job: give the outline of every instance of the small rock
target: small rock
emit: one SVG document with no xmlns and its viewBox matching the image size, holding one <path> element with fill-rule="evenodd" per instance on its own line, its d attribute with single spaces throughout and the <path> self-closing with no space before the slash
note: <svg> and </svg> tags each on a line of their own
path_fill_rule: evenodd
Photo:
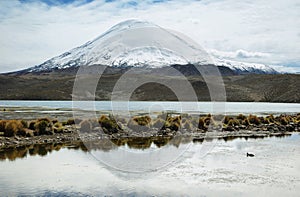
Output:
<svg viewBox="0 0 300 197">
<path fill-rule="evenodd" d="M 240 124 L 239 129 L 245 130 L 246 128 L 246 126 L 245 125 L 241 125 Z"/>
<path fill-rule="evenodd" d="M 262 126 L 262 131 L 268 131 L 268 128 L 264 126 L 263 128 Z"/>
<path fill-rule="evenodd" d="M 239 130 L 239 126 L 237 125 L 235 126 L 234 127 L 235 130 Z"/>
<path fill-rule="evenodd" d="M 257 132 L 260 131 L 262 130 L 259 128 L 254 128 L 251 130 Z"/>
<path fill-rule="evenodd" d="M 173 137 L 173 133 L 168 133 L 167 136 L 171 137 L 172 135 Z"/>
</svg>

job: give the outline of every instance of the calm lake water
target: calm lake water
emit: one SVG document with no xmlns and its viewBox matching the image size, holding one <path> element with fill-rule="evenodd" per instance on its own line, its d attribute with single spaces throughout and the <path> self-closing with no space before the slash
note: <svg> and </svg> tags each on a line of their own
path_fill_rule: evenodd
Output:
<svg viewBox="0 0 300 197">
<path fill-rule="evenodd" d="M 149 112 L 173 111 L 177 112 L 196 113 L 216 113 L 237 114 L 241 113 L 248 114 L 267 114 L 296 113 L 300 113 L 300 104 L 296 103 L 268 103 L 246 102 L 146 102 L 140 101 L 120 102 L 102 101 L 90 102 L 86 102 L 58 101 L 8 101 L 2 100 L 0 103 L 0 108 L 11 107 L 40 107 L 45 108 L 65 110 L 74 108 L 84 110 L 111 111 L 112 109 L 118 111 Z M 58 112 L 56 110 L 48 112 Z"/>
<path fill-rule="evenodd" d="M 296 133 L 290 136 L 278 138 L 273 137 L 260 139 L 245 139 L 239 138 L 225 141 L 221 140 L 205 141 L 201 143 L 185 142 L 188 147 L 178 161 L 156 171 L 144 173 L 128 173 L 120 171 L 105 165 L 94 157 L 95 154 L 100 154 L 115 158 L 125 151 L 138 154 L 144 153 L 148 151 L 159 151 L 163 148 L 153 143 L 145 149 L 132 146 L 124 145 L 114 149 L 93 150 L 92 154 L 81 148 L 68 148 L 57 145 L 23 148 L 8 151 L 0 154 L 0 196 L 28 195 L 65 196 L 79 196 L 83 195 L 98 196 L 224 196 L 299 196 L 300 188 L 300 135 Z M 163 146 L 165 150 L 173 150 L 182 147 L 182 143 L 178 147 L 168 144 Z M 254 152 L 256 157 L 246 157 L 247 152 Z M 204 149 L 208 144 L 210 148 L 206 154 L 202 154 Z M 131 164 L 133 168 L 140 166 L 138 162 Z M 132 160 L 130 153 L 124 162 Z M 156 162 L 152 160 L 149 165 Z"/>
<path fill-rule="evenodd" d="M 299 196 L 300 190 L 300 135 L 296 133 L 287 137 L 273 137 L 260 139 L 228 138 L 217 140 L 194 141 L 189 139 L 166 141 L 136 140 L 124 142 L 113 142 L 119 146 L 102 141 L 97 144 L 96 148 L 89 151 L 82 145 L 77 146 L 60 144 L 34 145 L 5 150 L 0 150 L 0 196 L 20 196 L 24 195 L 47 196 L 187 196 Z M 150 113 L 152 112 L 169 111 L 195 113 L 256 114 L 262 115 L 267 114 L 300 113 L 300 104 L 280 103 L 248 103 L 174 102 L 123 102 L 113 103 L 106 101 L 72 103 L 72 101 L 0 101 L 0 118 L 12 119 L 16 118 L 33 119 L 50 115 L 63 120 L 72 116 L 72 108 L 81 111 L 89 110 L 108 111 L 112 110 Z M 246 152 L 253 152 L 256 157 L 246 157 Z"/>
</svg>

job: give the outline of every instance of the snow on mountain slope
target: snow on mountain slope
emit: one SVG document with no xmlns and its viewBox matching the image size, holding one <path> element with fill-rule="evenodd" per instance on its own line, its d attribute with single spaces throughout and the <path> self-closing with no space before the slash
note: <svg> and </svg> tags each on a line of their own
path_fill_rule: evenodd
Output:
<svg viewBox="0 0 300 197">
<path fill-rule="evenodd" d="M 99 62 L 106 62 L 104 61 L 99 61 L 99 59 L 105 60 L 111 58 L 111 52 L 120 48 L 126 48 L 123 43 L 104 42 L 115 36 L 122 36 L 122 32 L 130 31 L 141 28 L 146 28 L 148 27 L 157 28 L 159 34 L 154 36 L 158 36 L 162 42 L 164 42 L 165 30 L 151 23 L 143 21 L 133 20 L 128 20 L 115 25 L 103 34 L 92 41 L 90 41 L 83 45 L 53 58 L 39 65 L 29 68 L 23 71 L 30 72 L 50 71 L 54 69 L 64 69 L 72 67 L 77 67 L 85 65 L 99 64 Z M 160 67 L 175 64 L 180 64 L 184 65 L 189 63 L 208 64 L 204 57 L 196 62 L 192 62 L 184 57 L 180 54 L 163 47 L 158 47 L 161 43 L 155 43 L 151 39 L 151 34 L 148 35 L 149 40 L 144 43 L 151 43 L 150 46 L 131 48 L 129 50 L 125 51 L 113 59 L 108 61 L 109 62 L 108 66 L 121 67 L 131 66 L 138 67 Z M 224 66 L 229 68 L 237 73 L 277 73 L 274 69 L 262 64 L 239 62 L 221 59 L 215 59 L 215 64 L 218 66 Z M 175 36 L 179 40 L 177 44 L 171 45 L 174 48 L 181 49 L 185 47 L 191 47 L 186 39 L 177 35 Z M 133 43 L 129 43 L 130 46 L 135 44 Z M 191 57 L 196 56 L 193 53 Z"/>
<path fill-rule="evenodd" d="M 231 60 L 219 59 L 215 59 L 215 64 L 218 66 L 224 66 L 229 68 L 239 74 L 246 73 L 266 74 L 274 74 L 278 73 L 277 71 L 270 67 L 266 65 L 257 63 L 252 63 L 240 62 Z"/>
<path fill-rule="evenodd" d="M 180 64 L 184 65 L 189 63 L 188 62 L 184 57 L 179 56 L 171 51 L 166 49 L 162 49 L 155 47 L 145 47 L 143 48 L 137 48 L 126 53 L 116 58 L 113 63 L 113 66 L 120 67 L 129 66 L 133 66 L 138 67 L 147 66 L 152 68 L 156 67 L 167 66 L 173 64 Z"/>
</svg>

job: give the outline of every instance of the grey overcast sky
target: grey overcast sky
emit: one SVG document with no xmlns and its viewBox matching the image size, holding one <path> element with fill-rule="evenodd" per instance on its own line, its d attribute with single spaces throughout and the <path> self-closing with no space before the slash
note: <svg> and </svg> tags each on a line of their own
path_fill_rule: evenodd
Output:
<svg viewBox="0 0 300 197">
<path fill-rule="evenodd" d="M 31 0 L 0 0 L 0 72 L 5 72 L 17 70 L 40 64 L 45 61 L 95 38 L 117 23 L 132 18 L 150 21 L 160 26 L 184 33 L 198 43 L 216 57 L 241 61 L 261 63 L 272 65 L 277 69 L 283 71 L 300 72 L 300 0 L 275 0 L 271 1 L 261 0 L 246 0 L 242 1 L 232 0 L 154 0 L 137 1 L 131 0 L 82 0 L 78 1 L 72 0 L 43 0 L 39 1 Z"/>
</svg>

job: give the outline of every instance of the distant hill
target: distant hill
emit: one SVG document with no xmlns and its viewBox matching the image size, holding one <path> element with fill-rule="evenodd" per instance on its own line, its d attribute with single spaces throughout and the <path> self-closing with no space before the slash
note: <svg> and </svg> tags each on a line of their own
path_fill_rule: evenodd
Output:
<svg viewBox="0 0 300 197">
<path fill-rule="evenodd" d="M 300 84 L 300 75 L 294 74 L 266 75 L 262 74 L 232 75 L 232 71 L 222 67 L 223 78 L 226 90 L 227 101 L 246 101 L 269 102 L 287 102 L 300 103 L 300 94 L 299 90 Z M 76 76 L 77 69 L 71 68 L 48 72 L 20 74 L 4 74 L 0 75 L 0 98 L 3 100 L 71 100 L 74 81 Z M 172 101 L 177 99 L 173 92 L 166 87 L 157 83 L 146 84 L 136 89 L 131 98 L 133 100 L 161 100 Z M 127 69 L 109 67 L 99 81 L 96 92 L 96 100 L 110 100 L 112 91 L 117 81 Z M 207 85 L 202 76 L 196 73 L 189 66 L 185 67 L 179 67 L 189 81 L 192 85 L 200 101 L 209 101 L 210 97 Z M 185 79 L 185 77 L 171 76 L 163 75 L 152 80 L 157 82 L 160 77 L 171 80 L 175 83 Z M 137 77 L 151 78 L 153 75 L 142 74 Z"/>
</svg>

